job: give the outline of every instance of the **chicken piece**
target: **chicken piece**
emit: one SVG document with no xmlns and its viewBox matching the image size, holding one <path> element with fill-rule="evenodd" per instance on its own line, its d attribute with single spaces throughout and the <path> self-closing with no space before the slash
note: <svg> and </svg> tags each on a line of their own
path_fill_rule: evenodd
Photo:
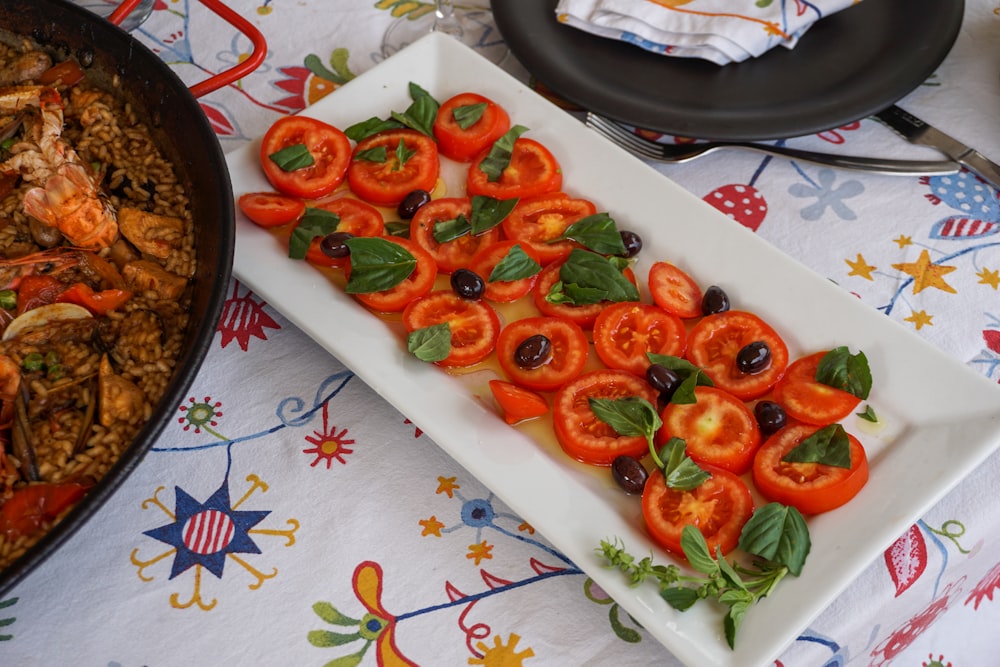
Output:
<svg viewBox="0 0 1000 667">
<path fill-rule="evenodd" d="M 175 300 L 181 296 L 187 285 L 187 279 L 183 277 L 166 270 L 151 260 L 138 260 L 129 263 L 123 268 L 122 272 L 127 288 L 135 292 L 155 291 L 160 299 Z"/>
<path fill-rule="evenodd" d="M 178 249 L 184 238 L 184 221 L 176 217 L 160 215 L 134 208 L 122 207 L 118 212 L 118 223 L 120 232 L 141 252 L 160 259 L 166 259 L 174 250 Z"/>
<path fill-rule="evenodd" d="M 0 70 L 0 85 L 5 86 L 13 85 L 36 79 L 53 65 L 51 57 L 46 53 L 39 51 L 28 51 L 15 58 L 8 66 Z"/>
<path fill-rule="evenodd" d="M 103 355 L 98 372 L 99 412 L 99 421 L 105 427 L 109 427 L 116 421 L 123 421 L 130 422 L 142 415 L 146 399 L 145 395 L 141 389 L 127 379 L 115 374 L 107 355 Z"/>
</svg>

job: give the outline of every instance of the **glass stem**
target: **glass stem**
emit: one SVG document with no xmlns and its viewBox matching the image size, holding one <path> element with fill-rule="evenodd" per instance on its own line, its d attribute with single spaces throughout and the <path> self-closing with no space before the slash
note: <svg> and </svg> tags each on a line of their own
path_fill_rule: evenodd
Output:
<svg viewBox="0 0 1000 667">
<path fill-rule="evenodd" d="M 454 4 L 453 0 L 436 0 L 435 13 L 435 20 L 433 30 L 457 37 L 461 37 L 463 30 L 454 11 Z"/>
</svg>

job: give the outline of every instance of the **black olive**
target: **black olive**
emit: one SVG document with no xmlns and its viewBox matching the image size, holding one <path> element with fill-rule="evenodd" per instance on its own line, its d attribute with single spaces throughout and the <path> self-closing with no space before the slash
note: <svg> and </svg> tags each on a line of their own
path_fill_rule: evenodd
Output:
<svg viewBox="0 0 1000 667">
<path fill-rule="evenodd" d="M 781 405 L 772 401 L 763 400 L 757 403 L 754 407 L 754 414 L 759 427 L 762 433 L 769 436 L 784 427 L 787 421 L 787 417 L 785 412 Z"/>
<path fill-rule="evenodd" d="M 635 232 L 627 230 L 623 230 L 619 232 L 625 249 L 624 257 L 629 258 L 635 257 L 641 251 L 643 244 L 641 237 Z"/>
<path fill-rule="evenodd" d="M 715 314 L 727 311 L 731 308 L 728 296 L 724 290 L 716 285 L 711 285 L 704 293 L 701 306 L 702 312 L 705 315 Z"/>
<path fill-rule="evenodd" d="M 347 232 L 334 232 L 321 239 L 320 247 L 325 256 L 332 258 L 345 258 L 349 256 L 350 250 L 346 242 L 355 236 Z"/>
<path fill-rule="evenodd" d="M 450 281 L 451 286 L 454 292 L 463 299 L 476 300 L 481 298 L 485 290 L 485 283 L 479 275 L 472 271 L 466 268 L 459 268 L 451 274 Z"/>
<path fill-rule="evenodd" d="M 613 460 L 611 468 L 613 480 L 627 493 L 637 495 L 642 493 L 648 476 L 648 472 L 637 458 L 626 455 L 619 455 Z"/>
<path fill-rule="evenodd" d="M 431 201 L 431 195 L 427 191 L 418 189 L 407 194 L 397 207 L 397 212 L 401 219 L 406 220 L 412 219 L 418 210 L 423 206 Z"/>
<path fill-rule="evenodd" d="M 671 396 L 681 384 L 682 380 L 676 372 L 666 367 L 659 364 L 652 364 L 646 368 L 646 379 L 652 388 L 658 392 L 663 399 L 669 401 Z"/>
<path fill-rule="evenodd" d="M 514 361 L 521 368 L 528 370 L 538 368 L 545 364 L 550 358 L 552 354 L 552 345 L 550 339 L 540 333 L 527 338 L 519 344 L 514 353 Z"/>
<path fill-rule="evenodd" d="M 771 361 L 771 352 L 766 342 L 760 341 L 755 341 L 744 346 L 738 353 L 736 359 L 737 368 L 740 372 L 748 374 L 755 374 L 767 369 L 770 365 Z"/>
</svg>

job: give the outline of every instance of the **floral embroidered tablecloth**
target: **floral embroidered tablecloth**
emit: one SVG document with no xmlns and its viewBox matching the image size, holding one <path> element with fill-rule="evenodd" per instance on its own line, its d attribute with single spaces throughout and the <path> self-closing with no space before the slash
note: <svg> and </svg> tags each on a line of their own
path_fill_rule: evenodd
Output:
<svg viewBox="0 0 1000 667">
<path fill-rule="evenodd" d="M 557 549 L 434 445 L 422 432 L 280 314 L 281 304 L 266 303 L 234 278 L 215 340 L 204 367 L 153 450 L 112 500 L 69 543 L 0 601 L 0 665 L 397 665 L 677 665 L 681 664 Z M 1000 381 L 1000 213 L 996 190 L 965 171 L 950 176 L 894 177 L 836 170 L 752 154 L 728 153 L 659 170 L 772 243 L 993 381 Z M 895 542 L 774 663 L 788 667 L 832 665 L 983 666 L 1000 663 L 1000 493 L 1000 455 L 995 454 Z M 231 0 L 230 5 L 260 29 L 270 48 L 263 66 L 237 83 L 201 98 L 225 152 L 244 146 L 282 115 L 301 111 L 393 53 L 381 40 L 388 26 L 432 11 L 419 0 Z M 997 120 L 1000 6 L 995 0 L 969 0 L 959 41 L 937 72 L 899 104 L 1000 160 Z M 250 41 L 194 0 L 156 0 L 155 10 L 135 34 L 191 84 L 248 56 Z M 913 157 L 929 153 L 909 146 L 871 119 L 787 142 L 799 147 Z M 531 75 L 509 60 L 503 66 L 527 82 Z M 484 49 L 500 37 L 484 33 Z"/>
</svg>

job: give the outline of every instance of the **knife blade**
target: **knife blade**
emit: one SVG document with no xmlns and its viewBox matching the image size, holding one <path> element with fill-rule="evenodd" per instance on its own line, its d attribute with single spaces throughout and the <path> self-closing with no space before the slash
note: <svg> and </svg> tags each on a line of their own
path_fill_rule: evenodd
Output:
<svg viewBox="0 0 1000 667">
<path fill-rule="evenodd" d="M 910 113 L 895 105 L 893 105 L 875 114 L 875 117 L 911 143 L 933 147 L 967 168 L 995 187 L 1000 189 L 1000 166 L 987 158 L 978 151 L 932 126 Z"/>
</svg>

